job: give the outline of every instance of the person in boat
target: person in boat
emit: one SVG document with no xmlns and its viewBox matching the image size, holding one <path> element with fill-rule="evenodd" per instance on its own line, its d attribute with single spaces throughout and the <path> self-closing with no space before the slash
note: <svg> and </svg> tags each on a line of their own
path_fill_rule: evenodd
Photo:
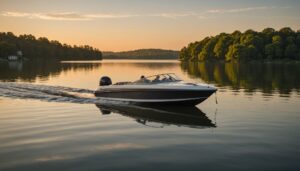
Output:
<svg viewBox="0 0 300 171">
<path fill-rule="evenodd" d="M 166 82 L 170 81 L 173 81 L 172 77 L 168 76 L 165 77 L 161 80 Z"/>
<path fill-rule="evenodd" d="M 154 83 L 159 82 L 160 82 L 160 76 L 158 74 L 156 77 L 152 82 L 156 82 Z"/>
<path fill-rule="evenodd" d="M 174 78 L 170 76 L 168 77 L 168 81 L 174 81 Z"/>
<path fill-rule="evenodd" d="M 137 82 L 142 83 L 149 83 L 151 81 L 149 80 L 148 80 L 143 74 Z"/>
</svg>

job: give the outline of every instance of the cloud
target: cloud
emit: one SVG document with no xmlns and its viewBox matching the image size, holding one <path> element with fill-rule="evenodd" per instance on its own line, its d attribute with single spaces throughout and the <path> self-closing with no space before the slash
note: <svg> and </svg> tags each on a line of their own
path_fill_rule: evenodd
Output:
<svg viewBox="0 0 300 171">
<path fill-rule="evenodd" d="M 195 13 L 189 12 L 185 13 L 166 13 L 152 14 L 148 15 L 150 16 L 157 17 L 172 18 L 172 19 L 184 17 L 193 16 L 195 15 Z"/>
<path fill-rule="evenodd" d="M 86 21 L 100 19 L 119 19 L 123 18 L 142 17 L 160 17 L 174 19 L 185 17 L 196 17 L 200 19 L 204 19 L 206 17 L 194 12 L 191 12 L 165 13 L 149 14 L 103 14 L 99 13 L 93 14 L 83 14 L 72 12 L 63 12 L 43 13 L 33 13 L 19 12 L 15 12 L 7 11 L 9 12 L 5 12 L 1 13 L 2 16 L 9 17 L 25 18 L 34 19 L 50 20 L 67 21 Z"/>
<path fill-rule="evenodd" d="M 39 13 L 35 13 L 17 12 L 9 11 L 0 13 L 0 15 L 7 17 L 12 17 L 25 18 L 34 19 L 51 20 L 74 21 L 87 21 L 99 19 L 120 19 L 124 18 L 143 17 L 159 17 L 171 19 L 175 19 L 187 17 L 194 17 L 200 19 L 206 19 L 212 16 L 209 16 L 215 14 L 235 13 L 239 13 L 253 11 L 259 11 L 275 9 L 280 9 L 293 8 L 288 6 L 284 7 L 266 6 L 258 6 L 254 7 L 249 7 L 229 9 L 211 9 L 206 11 L 198 12 L 193 11 L 179 12 L 166 12 L 162 13 L 144 14 L 128 14 L 100 13 L 88 14 L 84 14 L 73 12 L 59 12 Z"/>
<path fill-rule="evenodd" d="M 92 18 L 90 19 L 95 18 L 95 19 L 98 18 L 128 18 L 133 17 L 137 17 L 140 15 L 132 14 L 118 14 L 120 15 L 112 14 L 87 14 L 89 15 L 84 15 L 88 18 Z"/>
<path fill-rule="evenodd" d="M 173 13 L 165 13 L 151 14 L 146 16 L 155 17 L 160 17 L 172 19 L 176 19 L 186 17 L 195 17 L 199 19 L 202 19 L 207 18 L 199 13 L 193 12 L 181 12 L 175 13 L 175 12 Z"/>
<path fill-rule="evenodd" d="M 51 13 L 34 13 L 14 12 L 4 12 L 0 15 L 8 17 L 14 17 L 25 18 L 34 19 L 53 20 L 75 21 L 82 21 L 98 19 L 122 18 L 126 18 L 138 16 L 139 15 L 123 14 L 81 14 L 73 12 L 69 12 Z"/>
<path fill-rule="evenodd" d="M 245 12 L 252 11 L 263 10 L 270 9 L 274 9 L 277 7 L 272 7 L 262 6 L 260 7 L 250 7 L 244 8 L 228 9 L 212 9 L 205 12 L 208 13 L 219 14 L 230 13 L 236 13 Z"/>
<path fill-rule="evenodd" d="M 24 13 L 14 12 L 4 12 L 0 15 L 10 17 L 27 17 L 30 15 L 28 13 Z"/>
</svg>

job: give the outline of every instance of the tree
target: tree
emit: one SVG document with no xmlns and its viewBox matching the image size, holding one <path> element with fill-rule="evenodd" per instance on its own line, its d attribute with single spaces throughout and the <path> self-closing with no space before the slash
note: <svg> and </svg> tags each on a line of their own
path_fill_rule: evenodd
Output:
<svg viewBox="0 0 300 171">
<path fill-rule="evenodd" d="M 196 60 L 199 52 L 200 52 L 203 46 L 201 43 L 197 42 L 195 42 L 191 49 L 191 56 L 192 56 L 191 60 Z"/>
<path fill-rule="evenodd" d="M 280 33 L 284 35 L 291 35 L 295 32 L 289 27 L 285 27 L 281 29 L 280 28 L 279 33 Z"/>
<path fill-rule="evenodd" d="M 271 28 L 266 28 L 264 29 L 263 29 L 262 33 L 266 34 L 267 35 L 273 35 L 275 33 L 275 29 Z"/>
<path fill-rule="evenodd" d="M 186 60 L 195 60 L 197 55 L 197 59 L 201 61 L 204 60 L 208 60 L 212 59 L 229 61 L 230 60 L 241 60 L 264 59 L 300 59 L 300 31 L 295 32 L 290 27 L 286 27 L 277 31 L 272 28 L 267 28 L 259 32 L 250 29 L 242 33 L 239 31 L 235 31 L 231 34 L 221 33 L 213 37 L 203 39 L 203 40 L 191 43 L 187 46 L 187 52 L 189 55 Z"/>
<path fill-rule="evenodd" d="M 255 35 L 256 33 L 254 30 L 250 29 L 247 30 L 243 33 L 246 34 L 251 34 Z"/>
<path fill-rule="evenodd" d="M 215 46 L 213 50 L 214 53 L 216 58 L 219 59 L 223 59 L 221 60 L 225 59 L 225 56 L 232 41 L 232 38 L 228 35 L 224 34 L 223 36 L 222 34 Z"/>
<path fill-rule="evenodd" d="M 180 55 L 179 56 L 180 60 L 188 60 L 189 59 L 189 55 L 188 51 L 186 47 L 183 47 L 180 51 Z"/>
<path fill-rule="evenodd" d="M 0 57 L 4 57 L 5 58 L 9 56 L 10 55 L 16 55 L 17 49 L 17 47 L 13 44 L 2 41 L 0 41 Z"/>
<path fill-rule="evenodd" d="M 86 45 L 79 47 L 74 46 L 74 47 L 65 44 L 63 45 L 57 41 L 49 41 L 46 37 L 41 37 L 36 39 L 33 35 L 29 34 L 30 35 L 21 35 L 17 37 L 13 33 L 10 32 L 6 33 L 0 33 L 1 49 L 1 56 L 6 57 L 4 56 L 15 54 L 17 50 L 21 50 L 23 52 L 23 56 L 29 59 L 39 59 L 43 60 L 45 59 L 50 60 L 48 59 L 55 60 L 74 60 L 79 59 L 83 60 L 85 59 L 90 60 L 88 59 L 96 60 L 102 58 L 102 54 L 99 50 L 92 47 Z"/>
<path fill-rule="evenodd" d="M 213 49 L 216 43 L 217 38 L 216 40 L 216 38 L 211 38 L 205 45 L 202 49 L 198 56 L 198 58 L 201 62 L 201 60 L 212 59 L 214 56 Z"/>
<path fill-rule="evenodd" d="M 284 52 L 284 54 L 286 58 L 295 59 L 297 58 L 298 52 L 299 51 L 297 46 L 293 43 L 289 44 L 286 48 Z"/>
<path fill-rule="evenodd" d="M 275 58 L 274 52 L 275 50 L 275 48 L 273 44 L 269 44 L 265 46 L 265 54 L 267 57 L 267 59 L 271 59 Z"/>
<path fill-rule="evenodd" d="M 300 33 L 297 33 L 297 35 L 295 41 L 296 45 L 300 48 Z"/>
<path fill-rule="evenodd" d="M 269 59 L 278 59 L 282 57 L 283 53 L 281 47 L 279 43 L 272 43 L 265 46 L 265 54 L 268 60 Z"/>
<path fill-rule="evenodd" d="M 272 37 L 272 43 L 277 43 L 281 44 L 282 42 L 282 38 L 280 37 L 282 36 L 276 35 Z"/>
<path fill-rule="evenodd" d="M 248 46 L 247 46 L 245 50 L 246 50 L 247 55 L 246 58 L 249 59 L 261 59 L 262 57 L 261 52 L 260 54 L 258 50 L 254 45 L 250 45 Z"/>
<path fill-rule="evenodd" d="M 241 44 L 235 44 L 230 46 L 227 54 L 226 55 L 226 61 L 234 60 L 243 58 L 244 56 L 243 52 L 244 53 L 245 46 Z"/>
</svg>

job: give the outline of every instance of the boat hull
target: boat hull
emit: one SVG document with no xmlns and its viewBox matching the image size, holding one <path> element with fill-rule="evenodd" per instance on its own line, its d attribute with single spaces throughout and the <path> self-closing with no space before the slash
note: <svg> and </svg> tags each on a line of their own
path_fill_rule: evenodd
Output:
<svg viewBox="0 0 300 171">
<path fill-rule="evenodd" d="M 133 104 L 142 105 L 183 105 L 194 106 L 202 102 L 208 98 L 212 94 L 217 90 L 214 89 L 208 90 L 197 90 L 193 89 L 193 90 L 188 89 L 184 90 L 180 89 L 109 89 L 100 89 L 95 92 L 95 96 L 99 97 L 106 100 L 121 101 L 125 101 Z"/>
</svg>

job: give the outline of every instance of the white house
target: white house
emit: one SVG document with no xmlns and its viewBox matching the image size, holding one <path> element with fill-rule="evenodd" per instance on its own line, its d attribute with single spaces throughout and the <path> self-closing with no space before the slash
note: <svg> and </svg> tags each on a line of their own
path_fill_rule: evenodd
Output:
<svg viewBox="0 0 300 171">
<path fill-rule="evenodd" d="M 16 54 L 18 55 L 11 55 L 7 57 L 9 58 L 6 58 L 10 61 L 14 61 L 23 59 L 22 58 L 22 54 L 23 55 L 22 51 L 17 51 Z"/>
<path fill-rule="evenodd" d="M 8 55 L 8 60 L 13 61 L 18 60 L 20 58 L 18 56 L 14 55 L 10 55 L 9 57 Z"/>
</svg>

